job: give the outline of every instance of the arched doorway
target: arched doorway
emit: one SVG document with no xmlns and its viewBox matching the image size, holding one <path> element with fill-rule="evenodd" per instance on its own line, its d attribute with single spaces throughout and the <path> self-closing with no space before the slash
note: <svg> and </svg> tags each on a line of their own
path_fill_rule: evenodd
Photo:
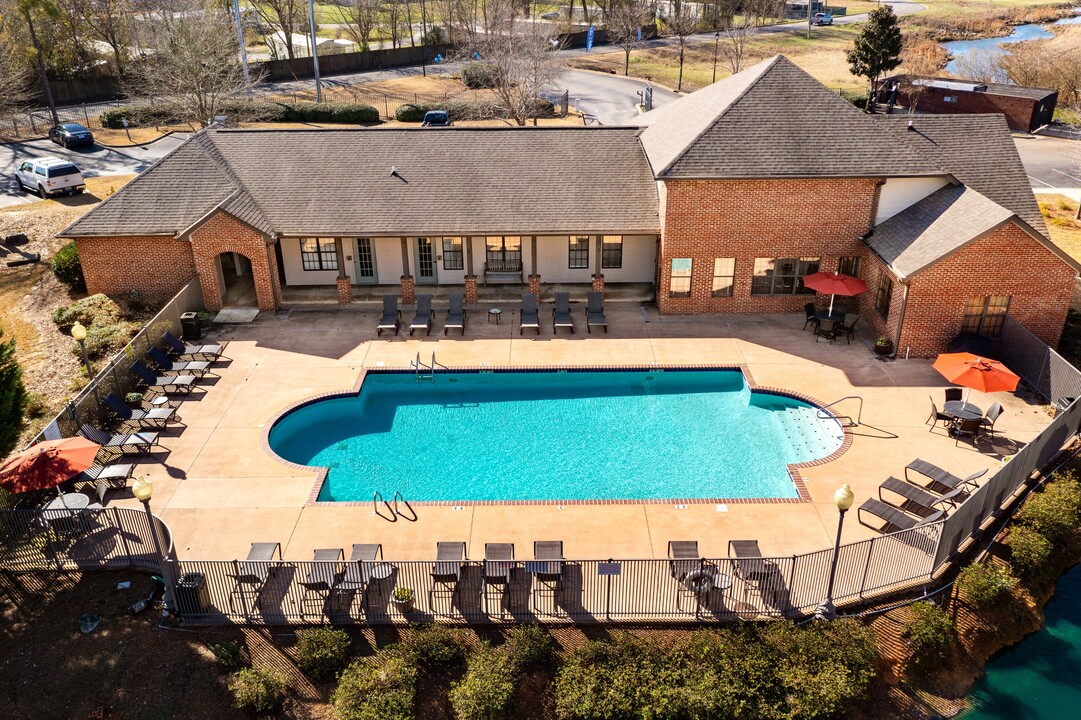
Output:
<svg viewBox="0 0 1081 720">
<path fill-rule="evenodd" d="M 258 303 L 251 260 L 242 254 L 234 252 L 222 252 L 216 257 L 215 266 L 222 303 L 222 307 L 257 307 Z"/>
</svg>

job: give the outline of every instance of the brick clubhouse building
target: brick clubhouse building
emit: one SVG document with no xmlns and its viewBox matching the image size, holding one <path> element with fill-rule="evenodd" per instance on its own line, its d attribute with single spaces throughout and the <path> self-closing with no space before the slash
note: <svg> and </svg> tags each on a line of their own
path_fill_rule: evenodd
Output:
<svg viewBox="0 0 1081 720">
<path fill-rule="evenodd" d="M 867 116 L 780 55 L 640 117 L 637 128 L 489 128 L 314 130 L 209 130 L 199 133 L 61 233 L 76 240 L 90 293 L 131 291 L 164 299 L 198 275 L 208 309 L 220 309 L 238 275 L 250 283 L 259 309 L 275 310 L 292 287 L 336 286 L 339 300 L 348 303 L 357 284 L 398 285 L 406 304 L 422 284 L 458 286 L 475 303 L 479 284 L 519 283 L 538 293 L 549 284 L 592 286 L 650 283 L 661 313 L 794 313 L 814 298 L 801 277 L 825 269 L 859 275 L 870 287 L 848 309 L 913 357 L 935 355 L 960 332 L 995 336 L 1008 313 L 1050 345 L 1058 343 L 1079 266 L 1051 242 L 1004 119 L 999 115 Z"/>
</svg>

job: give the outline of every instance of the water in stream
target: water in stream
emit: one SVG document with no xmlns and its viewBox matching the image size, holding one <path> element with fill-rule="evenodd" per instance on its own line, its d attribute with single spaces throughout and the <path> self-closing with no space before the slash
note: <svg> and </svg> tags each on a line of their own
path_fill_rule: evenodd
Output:
<svg viewBox="0 0 1081 720">
<path fill-rule="evenodd" d="M 1015 27 L 1013 32 L 1009 37 L 987 38 L 972 40 L 963 40 L 940 43 L 954 57 L 946 66 L 947 72 L 953 74 L 958 72 L 958 60 L 966 55 L 975 52 L 986 52 L 1001 56 L 1009 50 L 1001 46 L 1016 43 L 1053 37 L 1052 33 L 1044 29 L 1047 24 L 1029 24 Z M 1075 16 L 1061 19 L 1049 24 L 1060 25 L 1081 23 L 1081 8 L 1077 8 Z"/>
</svg>

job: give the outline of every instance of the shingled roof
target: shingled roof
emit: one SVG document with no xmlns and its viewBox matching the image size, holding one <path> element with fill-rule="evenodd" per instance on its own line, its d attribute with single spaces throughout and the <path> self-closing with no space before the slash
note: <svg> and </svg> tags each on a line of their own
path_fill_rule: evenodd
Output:
<svg viewBox="0 0 1081 720">
<path fill-rule="evenodd" d="M 444 129 L 332 130 L 211 130 L 200 133 L 61 233 L 65 237 L 180 233 L 218 207 L 270 235 L 359 235 L 642 233 L 657 233 L 660 228 L 656 185 L 634 129 L 512 128 L 448 128 Z"/>
<path fill-rule="evenodd" d="M 638 123 L 647 127 L 641 138 L 655 175 L 660 179 L 695 178 L 871 177 L 927 176 L 944 174 L 939 166 L 888 135 L 867 115 L 780 55 L 641 116 Z"/>
</svg>

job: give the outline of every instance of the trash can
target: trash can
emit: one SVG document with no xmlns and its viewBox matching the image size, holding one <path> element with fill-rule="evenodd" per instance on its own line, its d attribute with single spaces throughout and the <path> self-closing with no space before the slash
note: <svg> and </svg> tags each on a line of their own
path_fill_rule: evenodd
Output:
<svg viewBox="0 0 1081 720">
<path fill-rule="evenodd" d="M 180 578 L 176 587 L 176 594 L 177 612 L 182 617 L 206 614 L 210 605 L 209 594 L 204 575 L 200 573 L 187 573 Z"/>
<path fill-rule="evenodd" d="M 181 314 L 181 323 L 182 335 L 185 340 L 199 340 L 202 335 L 202 331 L 199 325 L 197 312 L 187 312 Z"/>
</svg>

